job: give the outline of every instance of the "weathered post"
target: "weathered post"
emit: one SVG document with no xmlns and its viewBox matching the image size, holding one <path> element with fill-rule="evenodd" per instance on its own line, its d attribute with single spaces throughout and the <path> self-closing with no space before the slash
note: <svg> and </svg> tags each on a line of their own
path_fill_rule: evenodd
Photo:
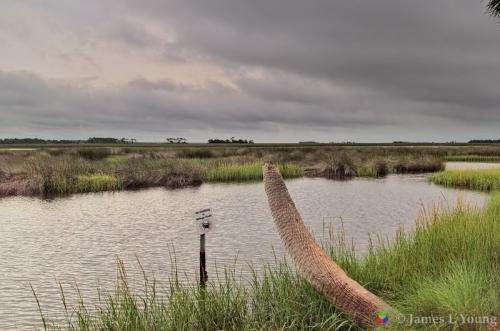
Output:
<svg viewBox="0 0 500 331">
<path fill-rule="evenodd" d="M 200 271 L 199 269 L 200 277 L 200 285 L 205 288 L 206 282 L 208 279 L 208 274 L 206 270 L 206 265 L 205 244 L 205 234 L 201 234 L 200 237 Z"/>
<path fill-rule="evenodd" d="M 208 208 L 195 212 L 195 218 L 198 224 L 197 223 L 200 233 L 200 266 L 199 270 L 200 276 L 200 286 L 205 287 L 208 280 L 208 275 L 206 267 L 206 258 L 205 241 L 205 237 L 206 233 L 210 231 L 213 226 L 212 213 L 211 209 Z"/>
</svg>

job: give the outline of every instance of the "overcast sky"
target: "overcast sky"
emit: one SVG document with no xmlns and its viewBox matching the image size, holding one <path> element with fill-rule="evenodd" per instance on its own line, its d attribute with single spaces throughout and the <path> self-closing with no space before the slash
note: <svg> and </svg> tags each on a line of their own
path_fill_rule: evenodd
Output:
<svg viewBox="0 0 500 331">
<path fill-rule="evenodd" d="M 92 136 L 132 137 L 144 141 L 163 141 L 166 137 L 179 136 L 200 142 L 212 137 L 239 137 L 253 139 L 257 142 L 294 142 L 302 140 L 379 142 L 398 140 L 421 141 L 462 141 L 474 138 L 500 138 L 500 24 L 485 13 L 485 3 L 478 0 L 209 0 L 90 0 L 86 1 L 36 0 L 1 0 L 0 16 L 0 137 L 85 138 Z"/>
</svg>

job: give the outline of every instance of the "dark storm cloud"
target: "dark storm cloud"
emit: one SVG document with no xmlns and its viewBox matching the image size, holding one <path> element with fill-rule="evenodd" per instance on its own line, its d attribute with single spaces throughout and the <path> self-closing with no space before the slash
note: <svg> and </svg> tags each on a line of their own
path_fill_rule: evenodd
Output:
<svg viewBox="0 0 500 331">
<path fill-rule="evenodd" d="M 179 45 L 209 54 L 217 61 L 280 69 L 314 77 L 322 77 L 344 85 L 362 86 L 388 94 L 392 97 L 442 103 L 463 104 L 483 110 L 488 115 L 487 108 L 499 105 L 500 95 L 496 88 L 500 80 L 500 30 L 490 18 L 484 14 L 485 9 L 481 2 L 468 0 L 412 1 L 385 0 L 377 1 L 354 0 L 350 1 L 281 1 L 271 0 L 243 1 L 221 0 L 199 2 L 192 0 L 167 2 L 151 0 L 145 2 L 153 13 L 177 13 L 171 19 L 181 35 Z"/>
<path fill-rule="evenodd" d="M 122 13 L 134 14 L 135 21 L 116 19 L 109 13 L 110 24 L 97 24 L 97 29 L 104 29 L 102 36 L 105 40 L 126 43 L 130 48 L 158 50 L 165 62 L 186 64 L 193 60 L 206 61 L 224 69 L 229 83 L 180 84 L 170 79 L 133 78 L 128 84 L 90 91 L 86 89 L 44 80 L 34 75 L 4 72 L 0 74 L 0 105 L 1 116 L 35 132 L 37 127 L 51 128 L 50 114 L 58 114 L 57 125 L 67 125 L 83 132 L 85 128 L 99 128 L 113 132 L 129 131 L 133 133 L 200 130 L 205 129 L 212 132 L 233 132 L 240 129 L 265 138 L 268 130 L 276 130 L 281 140 L 293 141 L 310 138 L 341 140 L 346 132 L 357 132 L 348 139 L 392 140 L 397 138 L 449 140 L 498 135 L 500 127 L 500 27 L 485 12 L 484 2 L 471 0 L 427 0 L 417 1 L 383 0 L 376 1 L 228 0 L 197 1 L 193 0 L 110 1 Z M 175 32 L 175 42 L 150 31 L 151 25 Z M 90 19 L 77 13 L 79 25 L 107 14 L 89 10 Z M 192 137 L 206 139 L 199 131 Z M 51 10 L 57 12 L 59 6 L 53 2 Z"/>
<path fill-rule="evenodd" d="M 202 86 L 179 84 L 169 80 L 153 81 L 142 78 L 138 78 L 123 86 L 105 89 L 84 89 L 54 81 L 44 81 L 33 74 L 0 72 L 0 107 L 7 110 L 3 122 L 18 125 L 35 128 L 39 126 L 47 129 L 61 125 L 74 129 L 92 125 L 105 128 L 109 126 L 130 130 L 134 129 L 160 131 L 183 130 L 194 128 L 216 129 L 223 128 L 257 129 L 267 126 L 286 124 L 292 126 L 296 123 L 314 126 L 329 126 L 360 125 L 366 120 L 362 115 L 339 112 L 335 113 L 322 108 L 322 104 L 333 104 L 333 100 L 328 101 L 328 90 L 321 94 L 311 88 L 312 96 L 305 92 L 293 98 L 288 98 L 290 91 L 284 90 L 280 91 L 278 86 L 267 85 L 276 96 L 270 95 L 263 97 L 257 93 L 257 97 L 247 94 L 216 82 L 206 84 Z M 304 101 L 316 110 L 310 113 L 303 111 Z M 241 85 L 247 87 L 256 82 L 240 80 Z M 319 100 L 317 104 L 312 103 L 313 97 Z M 268 104 L 269 97 L 275 104 Z"/>
</svg>

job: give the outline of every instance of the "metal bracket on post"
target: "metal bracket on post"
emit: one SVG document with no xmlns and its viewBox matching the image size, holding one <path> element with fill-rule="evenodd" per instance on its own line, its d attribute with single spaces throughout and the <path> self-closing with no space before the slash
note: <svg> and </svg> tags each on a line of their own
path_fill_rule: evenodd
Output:
<svg viewBox="0 0 500 331">
<path fill-rule="evenodd" d="M 212 211 L 208 208 L 195 212 L 195 220 L 197 221 L 200 234 L 200 271 L 199 269 L 200 277 L 200 286 L 205 287 L 208 280 L 208 274 L 206 268 L 206 262 L 205 239 L 205 234 L 209 232 L 213 228 L 213 224 Z"/>
</svg>

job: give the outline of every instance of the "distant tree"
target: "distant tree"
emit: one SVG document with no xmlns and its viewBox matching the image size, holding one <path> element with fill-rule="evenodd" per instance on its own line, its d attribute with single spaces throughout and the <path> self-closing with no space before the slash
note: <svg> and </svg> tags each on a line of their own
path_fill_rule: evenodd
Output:
<svg viewBox="0 0 500 331">
<path fill-rule="evenodd" d="M 97 144 L 116 144 L 133 143 L 137 140 L 133 138 L 130 139 L 122 138 L 111 138 L 103 137 L 105 138 L 97 137 L 92 137 L 85 140 L 47 140 L 36 138 L 12 138 L 0 139 L 0 144 L 78 144 L 82 143 Z"/>
<path fill-rule="evenodd" d="M 254 142 L 253 140 L 241 139 L 237 139 L 234 137 L 229 138 L 231 139 L 226 139 L 212 138 L 208 140 L 208 143 L 211 144 L 253 144 Z"/>
<path fill-rule="evenodd" d="M 45 140 L 37 138 L 8 138 L 4 139 L 0 139 L 0 144 L 41 144 L 56 143 L 60 143 L 60 141 L 56 140 Z"/>
<path fill-rule="evenodd" d="M 185 144 L 187 143 L 187 139 L 185 138 L 178 138 L 170 137 L 166 139 L 167 142 L 171 144 Z"/>
<path fill-rule="evenodd" d="M 116 138 L 102 137 L 92 137 L 86 140 L 88 141 L 85 142 L 92 144 L 117 144 L 121 143 L 121 140 Z"/>
<path fill-rule="evenodd" d="M 500 143 L 500 139 L 495 140 L 491 139 L 486 139 L 482 140 L 476 139 L 475 140 L 471 140 L 467 143 Z"/>
</svg>

